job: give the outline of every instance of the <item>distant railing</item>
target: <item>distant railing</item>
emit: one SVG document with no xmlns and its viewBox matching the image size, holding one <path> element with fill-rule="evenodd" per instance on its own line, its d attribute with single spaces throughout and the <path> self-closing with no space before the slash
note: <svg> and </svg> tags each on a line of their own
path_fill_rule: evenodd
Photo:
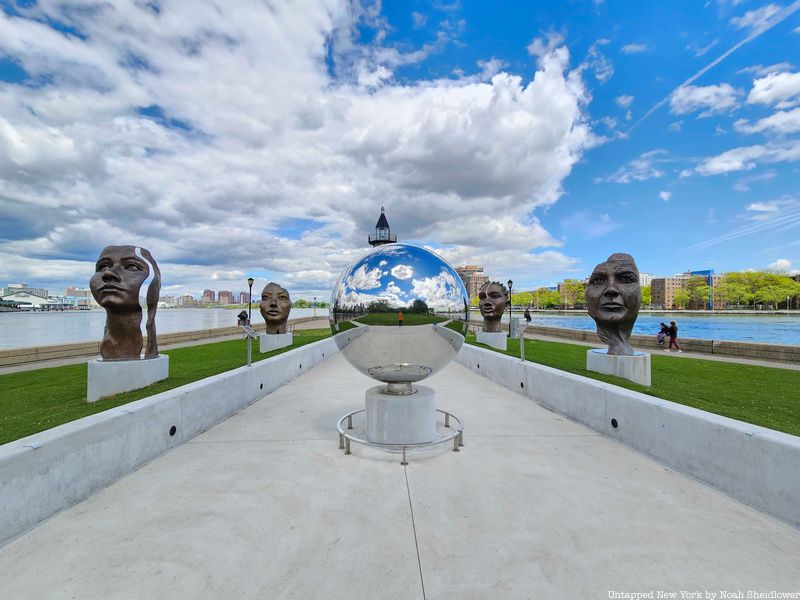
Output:
<svg viewBox="0 0 800 600">
<path fill-rule="evenodd" d="M 368 237 L 368 241 L 371 245 L 376 242 L 391 243 L 396 243 L 397 239 L 396 235 L 390 234 L 386 236 L 382 236 L 370 235 Z"/>
</svg>

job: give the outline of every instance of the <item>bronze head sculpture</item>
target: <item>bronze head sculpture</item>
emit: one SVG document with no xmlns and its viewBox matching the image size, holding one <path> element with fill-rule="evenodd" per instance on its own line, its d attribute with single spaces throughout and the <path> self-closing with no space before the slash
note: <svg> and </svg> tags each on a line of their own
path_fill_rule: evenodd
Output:
<svg viewBox="0 0 800 600">
<path fill-rule="evenodd" d="M 484 320 L 483 329 L 484 332 L 501 332 L 500 322 L 508 303 L 508 292 L 505 286 L 499 282 L 485 282 L 479 290 L 479 308 Z"/>
<path fill-rule="evenodd" d="M 590 278 L 586 290 L 586 297 L 588 313 L 596 322 L 598 337 L 608 345 L 608 354 L 615 355 L 632 356 L 634 352 L 630 345 L 630 336 L 641 305 L 641 292 L 638 269 L 632 256 L 625 253 L 614 253 L 604 262 L 597 265 Z"/>
<path fill-rule="evenodd" d="M 271 334 L 275 334 L 286 333 L 286 325 L 291 307 L 291 302 L 288 291 L 277 283 L 270 282 L 263 288 L 262 293 L 260 307 L 260 311 L 266 322 L 266 333 Z"/>
<path fill-rule="evenodd" d="M 96 264 L 96 271 L 90 281 L 90 288 L 93 296 L 100 306 L 106 310 L 106 322 L 103 340 L 99 349 L 103 360 L 134 360 L 142 358 L 144 339 L 141 326 L 143 318 L 139 293 L 146 284 L 146 310 L 145 326 L 147 342 L 143 358 L 154 358 L 158 356 L 155 320 L 161 281 L 159 268 L 149 251 L 140 246 L 108 246 L 102 250 Z"/>
</svg>

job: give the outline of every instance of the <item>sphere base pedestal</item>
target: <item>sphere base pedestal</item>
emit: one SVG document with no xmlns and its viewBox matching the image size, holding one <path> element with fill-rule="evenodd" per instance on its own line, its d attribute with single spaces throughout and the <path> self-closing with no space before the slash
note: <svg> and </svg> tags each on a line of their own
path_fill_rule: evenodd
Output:
<svg viewBox="0 0 800 600">
<path fill-rule="evenodd" d="M 388 394 L 386 385 L 379 385 L 366 390 L 365 415 L 365 428 L 366 440 L 371 443 L 397 445 L 416 444 L 430 442 L 438 438 L 436 426 L 436 399 L 434 390 L 425 386 L 414 385 L 415 393 L 408 395 Z"/>
</svg>

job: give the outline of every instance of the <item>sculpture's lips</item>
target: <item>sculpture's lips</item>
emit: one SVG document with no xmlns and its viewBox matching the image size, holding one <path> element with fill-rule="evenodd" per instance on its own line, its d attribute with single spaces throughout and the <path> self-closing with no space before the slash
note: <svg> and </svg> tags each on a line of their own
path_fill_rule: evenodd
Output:
<svg viewBox="0 0 800 600">
<path fill-rule="evenodd" d="M 125 291 L 121 288 L 113 285 L 105 285 L 99 288 L 99 292 L 114 292 Z"/>
<path fill-rule="evenodd" d="M 600 305 L 601 310 L 602 309 L 609 310 L 616 310 L 623 309 L 625 308 L 623 304 L 615 303 L 604 303 Z"/>
<path fill-rule="evenodd" d="M 271 316 L 276 316 L 280 314 L 281 313 L 277 310 L 271 310 L 267 311 L 267 314 Z"/>
</svg>

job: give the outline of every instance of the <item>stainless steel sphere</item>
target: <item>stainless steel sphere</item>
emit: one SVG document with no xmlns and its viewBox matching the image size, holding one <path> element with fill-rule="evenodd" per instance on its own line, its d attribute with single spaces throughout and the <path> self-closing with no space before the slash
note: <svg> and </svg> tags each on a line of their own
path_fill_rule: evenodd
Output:
<svg viewBox="0 0 800 600">
<path fill-rule="evenodd" d="M 457 353 L 465 339 L 469 314 L 468 295 L 460 277 L 448 263 L 431 251 L 411 244 L 400 243 L 379 246 L 346 268 L 335 285 L 330 305 L 329 317 L 334 338 L 346 359 L 361 372 L 377 380 L 388 383 L 389 390 L 398 393 L 412 393 L 411 383 L 422 380 L 445 366 Z"/>
</svg>

